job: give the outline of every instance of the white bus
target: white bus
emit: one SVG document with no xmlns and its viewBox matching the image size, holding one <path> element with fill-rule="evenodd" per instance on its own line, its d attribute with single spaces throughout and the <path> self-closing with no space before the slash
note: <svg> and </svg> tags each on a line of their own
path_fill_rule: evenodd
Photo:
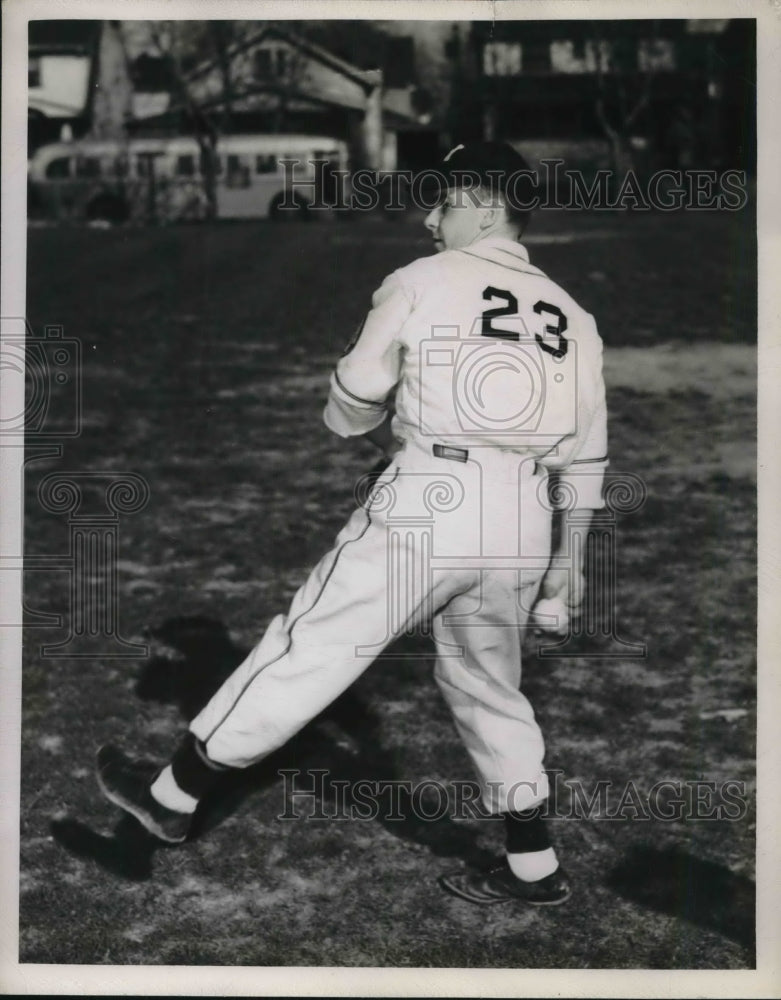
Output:
<svg viewBox="0 0 781 1000">
<path fill-rule="evenodd" d="M 193 137 L 135 138 L 124 140 L 81 140 L 50 144 L 37 149 L 28 164 L 29 213 L 38 212 L 55 218 L 121 221 L 133 218 L 155 218 L 161 222 L 203 218 L 206 213 L 206 199 L 201 174 L 199 145 Z M 300 218 L 316 195 L 315 181 L 335 170 L 348 170 L 347 144 L 331 137 L 282 134 L 265 135 L 226 135 L 217 139 L 216 196 L 218 218 Z M 298 210 L 280 209 L 290 176 L 280 161 L 295 160 L 295 190 L 287 196 L 299 205 Z M 325 162 L 325 168 L 315 168 L 315 161 Z"/>
</svg>

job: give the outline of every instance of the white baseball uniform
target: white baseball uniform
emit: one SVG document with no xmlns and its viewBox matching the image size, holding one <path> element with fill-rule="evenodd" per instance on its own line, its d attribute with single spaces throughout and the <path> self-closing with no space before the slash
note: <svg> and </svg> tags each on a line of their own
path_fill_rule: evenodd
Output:
<svg viewBox="0 0 781 1000">
<path fill-rule="evenodd" d="M 547 798 L 543 741 L 531 707 L 520 690 L 522 632 L 550 559 L 551 513 L 547 485 L 548 469 L 558 470 L 571 506 L 599 508 L 606 460 L 606 412 L 601 366 L 602 345 L 593 318 L 529 261 L 524 246 L 503 237 L 490 236 L 467 247 L 422 258 L 394 272 L 381 284 L 356 342 L 336 366 L 324 415 L 326 424 L 340 436 L 362 435 L 380 425 L 393 406 L 393 429 L 402 446 L 364 504 L 360 505 L 294 598 L 288 614 L 275 617 L 261 641 L 191 723 L 190 730 L 205 743 L 210 759 L 230 766 L 248 766 L 280 746 L 346 689 L 393 639 L 430 621 L 437 650 L 435 677 L 478 774 L 485 803 L 493 812 L 527 809 Z"/>
</svg>

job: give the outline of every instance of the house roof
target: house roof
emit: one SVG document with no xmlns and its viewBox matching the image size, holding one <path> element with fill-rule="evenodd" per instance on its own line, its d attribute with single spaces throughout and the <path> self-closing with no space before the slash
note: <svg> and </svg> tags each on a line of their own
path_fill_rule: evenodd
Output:
<svg viewBox="0 0 781 1000">
<path fill-rule="evenodd" d="M 364 87 L 370 88 L 382 83 L 382 73 L 378 70 L 363 70 L 344 60 L 318 45 L 272 24 L 264 28 L 244 40 L 229 47 L 228 54 L 231 58 L 270 37 L 275 37 L 299 49 L 309 56 Z M 187 74 L 189 79 L 196 79 L 217 67 L 217 59 L 208 59 L 200 63 Z"/>
<path fill-rule="evenodd" d="M 276 25 L 265 25 L 262 29 L 228 48 L 228 57 L 232 59 L 270 39 L 279 40 L 297 49 L 307 57 L 318 62 L 359 86 L 364 92 L 384 83 L 382 70 L 360 68 L 336 55 L 322 46 Z M 318 106 L 359 110 L 363 107 L 363 101 L 356 93 L 354 98 L 332 94 L 325 95 L 309 89 L 296 91 L 273 82 L 263 82 L 241 90 L 233 95 L 234 101 L 275 94 L 284 93 L 288 101 L 295 100 Z M 384 101 L 383 110 L 383 119 L 387 127 L 397 129 L 415 127 L 419 121 L 414 114 L 406 115 L 401 108 L 388 106 Z M 196 82 L 218 69 L 217 58 L 210 58 L 200 62 L 186 73 L 188 81 Z M 223 94 L 217 94 L 199 104 L 205 108 L 217 108 L 224 102 Z"/>
</svg>

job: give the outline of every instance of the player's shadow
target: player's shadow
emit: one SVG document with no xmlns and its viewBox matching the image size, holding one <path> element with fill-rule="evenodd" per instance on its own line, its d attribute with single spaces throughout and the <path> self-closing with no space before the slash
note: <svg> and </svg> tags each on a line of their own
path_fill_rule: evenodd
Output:
<svg viewBox="0 0 781 1000">
<path fill-rule="evenodd" d="M 723 935 L 745 948 L 753 951 L 755 944 L 755 884 L 748 878 L 731 872 L 721 865 L 695 857 L 679 847 L 656 848 L 649 845 L 635 845 L 628 854 L 610 873 L 608 883 L 620 896 L 661 913 L 680 918 Z"/>
<path fill-rule="evenodd" d="M 186 616 L 168 619 L 158 626 L 148 630 L 146 637 L 150 643 L 151 654 L 142 667 L 135 686 L 135 693 L 141 700 L 175 705 L 188 722 L 197 715 L 224 681 L 250 652 L 235 645 L 224 625 L 219 621 L 203 616 Z"/>
<path fill-rule="evenodd" d="M 312 783 L 312 771 L 327 771 L 327 776 L 310 800 L 330 816 L 336 807 L 333 792 L 337 782 L 347 783 L 347 799 L 338 805 L 352 806 L 349 790 L 358 782 L 384 783 L 400 781 L 393 754 L 382 746 L 379 716 L 352 687 L 283 747 L 253 767 L 228 773 L 198 807 L 189 838 L 195 839 L 217 826 L 236 811 L 248 795 L 279 783 L 281 770 L 299 770 L 301 783 Z M 172 618 L 148 632 L 152 653 L 140 671 L 135 688 L 136 695 L 143 700 L 176 705 L 186 721 L 191 720 L 250 651 L 236 646 L 221 622 L 201 616 Z M 153 853 L 164 845 L 146 833 L 131 817 L 122 817 L 109 837 L 72 818 L 52 822 L 50 830 L 56 841 L 79 857 L 90 858 L 114 875 L 138 881 L 151 876 Z M 476 831 L 451 821 L 448 815 L 432 820 L 418 814 L 403 783 L 397 784 L 395 802 L 379 799 L 376 821 L 397 836 L 426 846 L 434 854 L 447 857 L 456 856 L 470 862 L 483 863 L 488 857 L 475 845 Z"/>
<path fill-rule="evenodd" d="M 53 839 L 77 857 L 95 862 L 111 874 L 132 881 L 144 881 L 152 876 L 152 859 L 155 850 L 162 845 L 131 817 L 123 814 L 117 823 L 111 835 L 101 834 L 80 821 L 70 818 L 51 821 L 50 830 Z"/>
</svg>

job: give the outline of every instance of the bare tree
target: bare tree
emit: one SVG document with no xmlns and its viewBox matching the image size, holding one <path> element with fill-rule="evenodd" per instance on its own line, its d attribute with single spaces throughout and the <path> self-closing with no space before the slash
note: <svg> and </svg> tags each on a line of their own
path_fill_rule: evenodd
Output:
<svg viewBox="0 0 781 1000">
<path fill-rule="evenodd" d="M 222 81 L 230 94 L 230 69 L 225 34 L 215 26 L 221 22 L 184 22 L 169 21 L 150 23 L 150 36 L 160 55 L 167 59 L 177 102 L 183 111 L 198 143 L 200 155 L 200 172 L 205 200 L 207 218 L 215 218 L 217 213 L 217 187 L 218 163 L 216 150 L 222 122 L 211 112 L 202 106 L 193 96 L 188 79 L 188 66 L 203 47 L 211 45 L 223 73 Z M 223 107 L 231 105 L 229 101 L 223 101 Z"/>
<path fill-rule="evenodd" d="M 233 22 L 221 21 L 207 21 L 208 36 L 220 74 L 222 89 L 222 101 L 220 107 L 219 131 L 224 134 L 230 131 L 233 101 L 235 96 L 232 76 L 230 48 L 236 37 L 236 27 Z"/>
<path fill-rule="evenodd" d="M 595 22 L 590 43 L 590 55 L 595 73 L 596 85 L 595 113 L 610 145 L 612 166 L 615 178 L 620 178 L 635 166 L 635 157 L 631 142 L 633 131 L 650 103 L 657 66 L 652 52 L 659 41 L 657 22 L 654 22 L 654 33 L 651 39 L 645 40 L 645 49 L 636 39 L 615 35 L 608 24 Z"/>
<path fill-rule="evenodd" d="M 301 97 L 305 83 L 307 60 L 303 53 L 298 49 L 292 46 L 284 50 L 285 57 L 282 63 L 277 66 L 273 82 L 268 86 L 268 91 L 274 95 L 275 104 L 271 127 L 276 134 L 285 131 L 288 126 L 289 116 L 291 108 L 297 97 Z"/>
<path fill-rule="evenodd" d="M 127 56 L 121 35 L 117 29 L 116 22 L 105 21 L 101 23 L 98 61 L 98 71 L 93 102 L 90 134 L 96 139 L 125 139 L 126 127 L 131 114 L 132 89 Z"/>
</svg>

